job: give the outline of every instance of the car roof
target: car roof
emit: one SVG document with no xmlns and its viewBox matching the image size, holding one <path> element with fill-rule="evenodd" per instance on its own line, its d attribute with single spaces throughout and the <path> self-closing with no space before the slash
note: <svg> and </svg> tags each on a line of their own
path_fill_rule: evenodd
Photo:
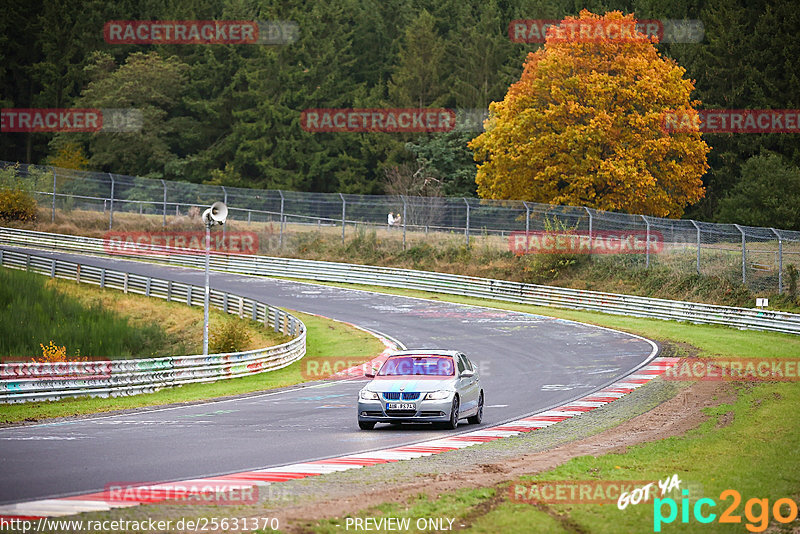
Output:
<svg viewBox="0 0 800 534">
<path fill-rule="evenodd" d="M 392 352 L 388 357 L 399 356 L 412 356 L 416 355 L 421 356 L 447 356 L 454 357 L 461 353 L 456 350 L 432 349 L 409 349 L 400 351 Z"/>
</svg>

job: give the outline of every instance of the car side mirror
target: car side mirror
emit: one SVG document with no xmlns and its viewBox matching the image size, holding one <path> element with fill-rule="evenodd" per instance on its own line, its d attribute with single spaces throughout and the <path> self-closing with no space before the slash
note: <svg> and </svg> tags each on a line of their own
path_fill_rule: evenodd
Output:
<svg viewBox="0 0 800 534">
<path fill-rule="evenodd" d="M 475 375 L 475 372 L 472 370 L 465 370 L 461 372 L 461 377 L 471 377 Z"/>
<path fill-rule="evenodd" d="M 375 376 L 374 372 L 365 372 L 364 375 L 367 378 L 374 378 Z"/>
</svg>

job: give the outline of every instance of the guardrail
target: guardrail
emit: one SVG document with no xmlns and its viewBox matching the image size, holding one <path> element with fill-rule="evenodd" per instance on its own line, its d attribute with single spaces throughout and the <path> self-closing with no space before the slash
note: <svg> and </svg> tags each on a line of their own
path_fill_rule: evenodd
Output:
<svg viewBox="0 0 800 534">
<path fill-rule="evenodd" d="M 800 314 L 769 310 L 732 307 L 563 288 L 434 272 L 276 257 L 214 254 L 211 259 L 211 269 L 225 272 L 308 279 L 320 281 L 342 282 L 427 291 L 544 306 L 595 311 L 637 317 L 684 321 L 702 324 L 717 324 L 739 328 L 800 334 Z M 29 247 L 36 247 L 66 252 L 87 253 L 108 256 L 101 239 L 4 228 L 0 228 L 0 243 Z M 202 267 L 203 257 L 184 254 L 167 254 L 152 259 L 157 262 L 183 266 Z M 142 259 L 140 254 L 131 258 Z"/>
<path fill-rule="evenodd" d="M 306 329 L 302 321 L 290 314 L 267 304 L 223 291 L 210 290 L 210 305 L 226 312 L 262 322 L 266 327 L 293 337 L 291 341 L 275 346 L 243 352 L 141 359 L 49 363 L 17 362 L 0 364 L 0 403 L 52 400 L 77 396 L 122 396 L 155 391 L 164 387 L 233 378 L 270 371 L 284 367 L 303 357 L 306 351 Z M 119 290 L 202 307 L 206 288 L 127 272 L 0 249 L 0 265 Z"/>
</svg>

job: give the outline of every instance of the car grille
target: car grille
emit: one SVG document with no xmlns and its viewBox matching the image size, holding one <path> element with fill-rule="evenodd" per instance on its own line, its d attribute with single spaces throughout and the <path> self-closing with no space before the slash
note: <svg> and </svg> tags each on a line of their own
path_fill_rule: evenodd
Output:
<svg viewBox="0 0 800 534">
<path fill-rule="evenodd" d="M 384 392 L 383 396 L 385 400 L 393 401 L 400 400 L 411 401 L 420 399 L 421 393 L 417 392 Z"/>
<path fill-rule="evenodd" d="M 416 410 L 386 410 L 387 416 L 400 417 L 412 417 L 416 415 Z"/>
</svg>

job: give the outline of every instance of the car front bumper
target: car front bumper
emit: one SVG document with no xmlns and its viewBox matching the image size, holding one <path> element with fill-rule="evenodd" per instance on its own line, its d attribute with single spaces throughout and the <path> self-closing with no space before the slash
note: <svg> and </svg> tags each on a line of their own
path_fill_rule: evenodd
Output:
<svg viewBox="0 0 800 534">
<path fill-rule="evenodd" d="M 452 396 L 439 400 L 420 400 L 413 402 L 415 410 L 394 411 L 386 409 L 387 400 L 368 400 L 358 399 L 358 421 L 363 422 L 447 422 L 451 416 Z"/>
</svg>

